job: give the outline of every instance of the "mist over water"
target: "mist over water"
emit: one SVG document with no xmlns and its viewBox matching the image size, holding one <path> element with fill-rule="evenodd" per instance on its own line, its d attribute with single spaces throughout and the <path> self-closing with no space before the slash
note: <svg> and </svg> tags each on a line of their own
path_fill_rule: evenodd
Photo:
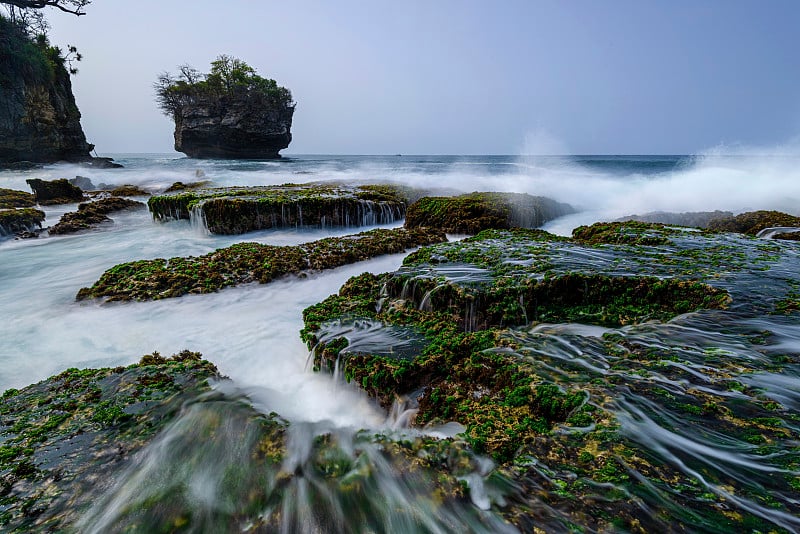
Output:
<svg viewBox="0 0 800 534">
<path fill-rule="evenodd" d="M 0 241 L 0 309 L 5 310 L 0 325 L 0 391 L 33 383 L 68 368 L 126 365 L 155 350 L 166 356 L 184 349 L 202 352 L 264 413 L 274 411 L 307 433 L 306 442 L 321 432 L 340 432 L 352 436 L 357 429 L 386 429 L 397 423 L 361 392 L 307 369 L 308 351 L 299 338 L 303 309 L 336 292 L 349 277 L 368 271 L 379 273 L 398 269 L 404 255 L 391 255 L 310 276 L 228 289 L 218 293 L 141 303 L 77 303 L 74 299 L 79 288 L 91 285 L 107 268 L 130 260 L 203 254 L 244 240 L 284 246 L 357 231 L 301 228 L 263 231 L 237 236 L 211 236 L 183 221 L 157 223 L 144 211 L 111 215 L 115 222 L 91 232 L 70 236 Z M 0 171 L 0 187 L 27 191 L 26 178 L 56 179 L 86 176 L 96 184 L 134 184 L 156 192 L 175 182 L 210 181 L 213 186 L 264 185 L 318 181 L 389 182 L 448 191 L 512 191 L 547 196 L 580 209 L 579 213 L 550 222 L 545 229 L 566 235 L 577 225 L 654 211 L 692 211 L 776 209 L 797 214 L 800 196 L 800 157 L 710 153 L 698 156 L 527 156 L 299 156 L 268 162 L 197 160 L 160 155 L 119 155 L 116 160 L 127 167 L 119 170 L 98 170 L 60 164 L 33 171 Z M 228 453 L 224 442 L 217 451 L 188 450 L 193 422 L 204 415 L 191 410 L 143 457 L 140 471 L 130 473 L 107 499 L 108 507 L 120 507 L 158 475 L 158 466 L 191 458 L 201 463 Z M 672 436 L 665 435 L 649 420 L 648 407 L 622 400 L 619 407 L 626 427 L 654 439 L 668 456 Z M 793 378 L 756 372 L 745 379 L 788 407 L 798 407 L 800 395 Z M 784 350 L 798 351 L 800 336 L 796 325 L 770 320 L 759 326 L 777 332 Z M 560 333 L 553 338 L 553 358 L 574 357 L 573 348 Z M 406 489 L 379 478 L 374 484 L 394 493 L 396 506 L 408 504 Z M 89 523 L 100 532 L 117 517 L 96 509 Z M 426 516 L 422 522 L 432 531 L 448 531 L 461 524 L 451 516 L 440 525 Z M 44 208 L 49 226 L 75 205 Z M 606 374 L 607 363 L 583 356 L 587 371 Z M 573 327 L 568 334 L 585 340 L 598 332 Z M 379 465 L 372 445 L 364 441 L 357 447 Z M 385 524 L 415 525 L 418 519 L 387 518 Z M 694 444 L 698 457 L 709 458 L 708 442 Z M 726 461 L 748 458 L 739 451 L 725 456 Z M 746 357 L 749 349 L 730 345 L 730 350 Z M 193 477 L 197 492 L 210 489 Z M 473 472 L 471 486 L 478 486 L 482 478 Z M 776 524 L 797 524 L 774 515 Z M 698 333 L 680 332 L 687 340 Z M 666 326 L 656 336 L 665 340 Z M 474 495 L 486 507 L 485 496 Z M 637 335 L 645 339 L 644 327 Z"/>
</svg>

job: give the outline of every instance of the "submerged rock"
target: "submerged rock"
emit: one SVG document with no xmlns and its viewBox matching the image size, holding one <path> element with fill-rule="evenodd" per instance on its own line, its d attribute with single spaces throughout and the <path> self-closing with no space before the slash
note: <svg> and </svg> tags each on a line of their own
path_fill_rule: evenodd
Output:
<svg viewBox="0 0 800 534">
<path fill-rule="evenodd" d="M 382 230 L 378 229 L 345 237 L 324 239 L 295 246 L 274 246 L 255 243 L 239 243 L 199 257 L 144 260 L 121 264 L 107 270 L 91 288 L 82 288 L 77 295 L 78 300 L 105 297 L 112 301 L 127 300 L 149 300 L 176 297 L 189 293 L 211 293 L 227 287 L 254 282 L 267 283 L 281 276 L 337 267 L 385 254 L 402 252 L 410 248 L 442 241 L 446 239 L 443 233 L 430 229 L 404 229 Z"/>
<path fill-rule="evenodd" d="M 84 191 L 90 191 L 98 189 L 89 178 L 81 176 L 76 176 L 75 178 L 69 179 L 70 183 Z"/>
<path fill-rule="evenodd" d="M 49 234 L 54 235 L 60 235 L 72 233 L 92 228 L 92 227 L 105 222 L 112 222 L 107 214 L 118 211 L 145 208 L 143 203 L 123 198 L 115 197 L 111 197 L 91 202 L 79 204 L 77 211 L 65 213 L 57 224 L 48 229 Z"/>
<path fill-rule="evenodd" d="M 328 227 L 354 227 L 390 223 L 404 218 L 406 206 L 406 197 L 401 188 L 387 185 L 346 186 L 326 183 L 309 184 L 286 184 L 275 186 L 234 187 L 198 189 L 173 194 L 157 195 L 149 199 L 148 206 L 156 220 L 184 219 L 194 219 L 205 225 L 212 234 L 238 234 L 260 229 L 305 226 Z"/>
<path fill-rule="evenodd" d="M 473 234 L 488 228 L 503 229 L 515 227 L 536 228 L 553 219 L 574 212 L 572 207 L 545 197 L 537 197 L 526 194 L 514 193 L 495 193 L 478 192 L 452 197 L 423 197 L 409 206 L 405 223 L 406 227 L 429 226 L 439 228 L 448 233 Z"/>
<path fill-rule="evenodd" d="M 210 183 L 209 181 L 204 181 L 185 183 L 178 181 L 171 184 L 168 188 L 164 190 L 164 193 L 170 193 L 189 190 L 204 188 L 208 187 Z"/>
<path fill-rule="evenodd" d="M 0 188 L 0 209 L 33 207 L 36 204 L 34 195 L 26 192 L 8 189 L 4 189 Z"/>
<path fill-rule="evenodd" d="M 15 234 L 25 234 L 34 233 L 37 229 L 41 229 L 46 214 L 40 210 L 32 208 L 20 208 L 18 209 L 0 209 L 0 236 L 7 236 Z"/>
<path fill-rule="evenodd" d="M 574 240 L 530 230 L 488 230 L 462 241 L 432 245 L 409 255 L 398 272 L 351 278 L 337 294 L 305 310 L 303 337 L 313 351 L 315 369 L 338 372 L 387 407 L 402 397 L 417 409 L 414 425 L 456 420 L 467 428 L 463 436 L 476 451 L 492 455 L 521 489 L 502 513 L 521 530 L 557 530 L 567 524 L 591 530 L 697 531 L 792 530 L 800 526 L 798 502 L 791 498 L 800 461 L 795 445 L 800 436 L 792 410 L 796 394 L 773 400 L 754 384 L 770 373 L 796 373 L 800 353 L 778 349 L 765 350 L 764 313 L 796 313 L 800 283 L 795 245 L 644 223 L 609 223 L 576 230 Z"/>
<path fill-rule="evenodd" d="M 49 181 L 38 179 L 27 179 L 26 182 L 34 192 L 35 199 L 38 204 L 45 205 L 63 204 L 79 202 L 85 199 L 83 192 L 80 188 L 72 184 L 67 179 L 60 179 Z"/>
</svg>

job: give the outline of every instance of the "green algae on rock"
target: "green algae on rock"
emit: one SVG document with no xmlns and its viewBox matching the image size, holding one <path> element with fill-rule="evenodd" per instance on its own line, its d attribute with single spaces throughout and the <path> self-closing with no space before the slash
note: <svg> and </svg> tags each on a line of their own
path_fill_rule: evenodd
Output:
<svg viewBox="0 0 800 534">
<path fill-rule="evenodd" d="M 60 235 L 78 232 L 79 231 L 89 229 L 99 224 L 112 221 L 106 214 L 118 211 L 138 209 L 144 208 L 144 204 L 140 202 L 118 197 L 111 197 L 96 201 L 79 204 L 77 211 L 65 213 L 57 224 L 49 228 L 48 232 L 52 235 Z"/>
<path fill-rule="evenodd" d="M 119 197 L 142 196 L 150 196 L 151 193 L 143 189 L 138 186 L 129 184 L 123 184 L 125 185 L 118 186 L 114 188 L 110 191 L 111 197 Z"/>
<path fill-rule="evenodd" d="M 239 234 L 260 229 L 301 226 L 332 227 L 354 227 L 389 223 L 402 219 L 405 215 L 407 199 L 400 187 L 377 185 L 347 186 L 329 183 L 285 184 L 277 186 L 261 186 L 194 189 L 177 193 L 152 196 L 147 202 L 155 220 L 186 219 L 196 219 L 202 222 L 212 234 Z"/>
<path fill-rule="evenodd" d="M 452 197 L 423 197 L 409 206 L 405 223 L 406 227 L 431 226 L 450 233 L 473 234 L 485 229 L 505 229 L 513 227 L 536 228 L 551 220 L 574 212 L 573 208 L 567 204 L 557 202 L 549 198 L 517 193 L 476 192 Z"/>
<path fill-rule="evenodd" d="M 708 228 L 711 230 L 725 232 L 736 232 L 751 235 L 756 235 L 764 229 L 776 227 L 800 227 L 800 217 L 795 216 L 777 211 L 760 210 L 760 211 L 742 213 L 734 217 L 730 217 L 717 219 L 710 222 Z"/>
<path fill-rule="evenodd" d="M 0 209 L 23 208 L 28 207 L 32 207 L 36 204 L 34 195 L 33 194 L 21 191 L 0 188 Z"/>
<path fill-rule="evenodd" d="M 387 407 L 401 397 L 417 408 L 415 424 L 456 421 L 467 427 L 463 436 L 475 450 L 492 455 L 521 490 L 502 513 L 523 531 L 574 526 L 594 530 L 658 531 L 673 528 L 690 531 L 794 531 L 798 525 L 798 504 L 790 496 L 800 484 L 797 416 L 777 399 L 765 396 L 759 386 L 800 363 L 797 355 L 763 348 L 766 342 L 755 318 L 772 311 L 798 282 L 796 246 L 733 235 L 626 222 L 583 231 L 591 245 L 530 230 L 487 231 L 465 240 L 426 247 L 409 256 L 399 271 L 378 276 L 367 274 L 349 280 L 338 293 L 305 310 L 302 337 L 313 351 L 315 369 L 339 372 Z M 525 298 L 536 284 L 553 284 L 552 303 L 536 294 L 535 314 Z M 601 324 L 605 327 L 535 324 L 539 320 Z M 712 453 L 724 439 L 726 454 Z M 590 300 L 574 306 L 573 297 Z"/>
<path fill-rule="evenodd" d="M 92 287 L 80 289 L 77 300 L 106 297 L 110 300 L 150 300 L 180 296 L 189 293 L 209 293 L 228 287 L 252 282 L 267 283 L 280 276 L 336 267 L 384 254 L 403 252 L 410 248 L 442 241 L 446 238 L 440 231 L 422 228 L 410 230 L 400 228 L 389 230 L 378 229 L 338 238 L 327 238 L 296 246 L 274 246 L 255 243 L 239 243 L 199 257 L 144 260 L 121 264 L 107 270 Z"/>
<path fill-rule="evenodd" d="M 142 359 L 141 363 L 125 367 L 98 369 L 69 369 L 58 375 L 20 390 L 8 390 L 3 394 L 0 406 L 0 523 L 4 531 L 22 532 L 59 530 L 70 524 L 98 498 L 98 481 L 124 464 L 176 415 L 183 401 L 209 390 L 208 379 L 217 377 L 217 369 L 197 353 L 185 351 L 165 359 L 156 353 Z"/>
<path fill-rule="evenodd" d="M 6 236 L 24 232 L 32 232 L 41 228 L 46 215 L 43 211 L 33 208 L 21 208 L 19 209 L 0 209 L 0 236 Z"/>
</svg>

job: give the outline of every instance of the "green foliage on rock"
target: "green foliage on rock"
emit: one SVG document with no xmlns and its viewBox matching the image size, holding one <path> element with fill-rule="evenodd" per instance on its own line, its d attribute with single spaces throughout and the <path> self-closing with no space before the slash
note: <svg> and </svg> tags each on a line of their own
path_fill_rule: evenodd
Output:
<svg viewBox="0 0 800 534">
<path fill-rule="evenodd" d="M 168 73 L 161 74 L 154 86 L 159 107 L 169 117 L 180 113 L 182 108 L 204 98 L 218 99 L 229 98 L 245 95 L 261 97 L 272 105 L 286 108 L 293 107 L 293 100 L 290 90 L 278 85 L 275 80 L 261 77 L 252 67 L 240 59 L 225 55 L 220 55 L 211 64 L 210 73 L 204 74 L 187 65 L 180 67 L 180 74 L 176 77 Z"/>
</svg>

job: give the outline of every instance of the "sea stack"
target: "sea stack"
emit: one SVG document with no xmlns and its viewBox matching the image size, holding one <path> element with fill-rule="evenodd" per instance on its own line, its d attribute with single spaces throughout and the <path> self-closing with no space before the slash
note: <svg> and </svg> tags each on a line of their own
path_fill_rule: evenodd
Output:
<svg viewBox="0 0 800 534">
<path fill-rule="evenodd" d="M 210 74 L 202 74 L 188 67 L 182 67 L 178 77 L 163 73 L 156 84 L 157 100 L 163 112 L 174 119 L 174 149 L 193 158 L 249 159 L 280 159 L 279 151 L 288 147 L 291 140 L 291 126 L 295 105 L 289 90 L 279 86 L 274 80 L 262 78 L 248 65 L 242 61 L 228 56 L 220 56 L 211 66 Z"/>
</svg>

